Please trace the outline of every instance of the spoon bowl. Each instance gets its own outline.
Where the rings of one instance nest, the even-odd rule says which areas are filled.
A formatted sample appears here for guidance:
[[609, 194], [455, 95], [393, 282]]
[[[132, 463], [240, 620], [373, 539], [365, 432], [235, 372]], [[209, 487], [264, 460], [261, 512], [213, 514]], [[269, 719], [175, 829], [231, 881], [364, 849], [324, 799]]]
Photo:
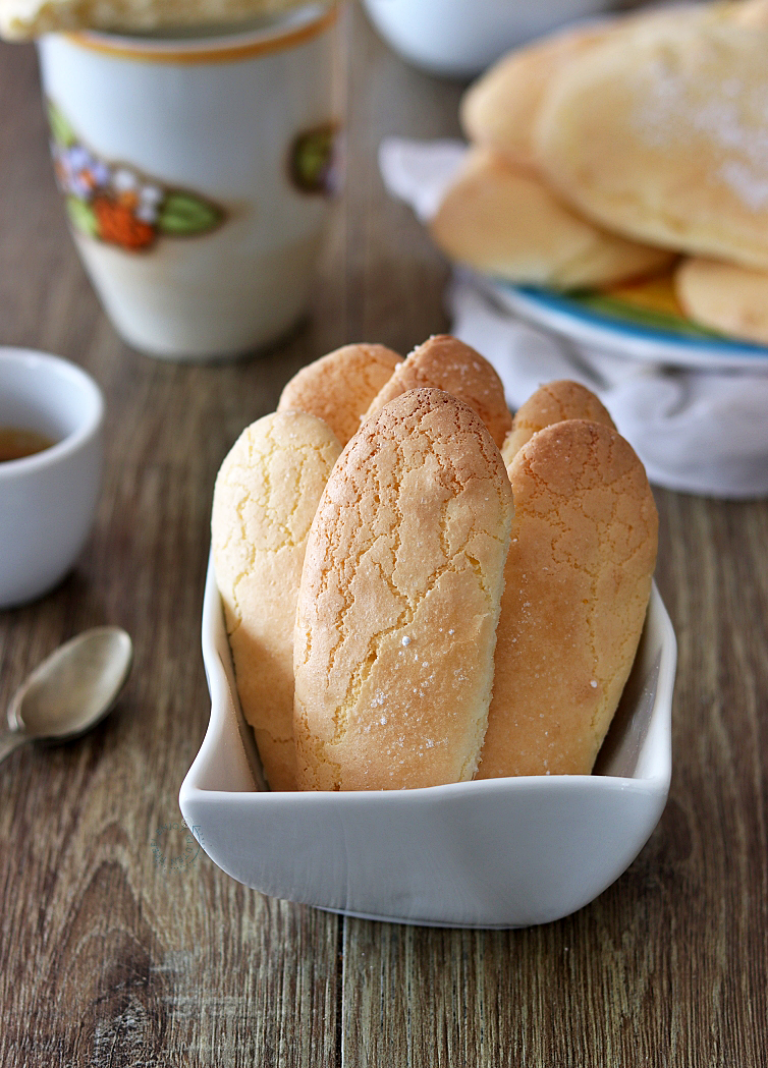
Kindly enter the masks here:
[[121, 628], [105, 626], [85, 631], [57, 649], [33, 671], [16, 693], [10, 704], [7, 716], [10, 733], [0, 739], [0, 760], [20, 745], [33, 740], [57, 743], [72, 739], [91, 729], [111, 710], [126, 682], [132, 665], [133, 649], [130, 636]]

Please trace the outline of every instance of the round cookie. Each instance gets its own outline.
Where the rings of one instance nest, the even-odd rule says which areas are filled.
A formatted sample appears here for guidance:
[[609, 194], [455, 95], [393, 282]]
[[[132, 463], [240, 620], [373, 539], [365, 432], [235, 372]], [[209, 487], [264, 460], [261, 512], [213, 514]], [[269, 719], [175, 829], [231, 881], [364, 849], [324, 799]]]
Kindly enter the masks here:
[[342, 448], [330, 429], [318, 418], [300, 411], [270, 414], [248, 427], [237, 440], [221, 466], [215, 485], [212, 514], [212, 546], [215, 574], [222, 599], [243, 715], [252, 726], [267, 780], [273, 790], [296, 789], [295, 752], [293, 741], [293, 633], [295, 610], [307, 537], [318, 501]]
[[705, 326], [730, 336], [762, 344], [768, 344], [768, 271], [760, 271], [736, 265], [698, 257], [683, 260], [676, 272], [674, 278], [675, 293], [687, 316]]
[[449, 335], [435, 335], [417, 347], [397, 369], [370, 405], [368, 416], [375, 414], [388, 402], [403, 393], [416, 388], [436, 388], [449, 393], [470, 405], [482, 419], [500, 449], [512, 423], [512, 418], [505, 400], [503, 384], [493, 366], [471, 347]]
[[763, 29], [768, 27], [768, 0], [742, 0], [729, 6], [731, 10], [730, 17], [739, 24], [745, 26], [751, 26]]
[[461, 101], [460, 118], [463, 130], [469, 141], [492, 148], [515, 165], [535, 169], [536, 162], [533, 138], [535, 119], [549, 82], [574, 56], [578, 56], [606, 37], [615, 24], [606, 23], [568, 29], [535, 41], [506, 55], [470, 86]]
[[343, 447], [357, 430], [372, 401], [390, 378], [402, 359], [397, 353], [379, 344], [358, 343], [347, 345], [328, 354], [301, 369], [284, 387], [277, 407], [277, 411], [294, 410], [304, 411], [323, 419], [334, 432]]
[[396, 398], [364, 423], [336, 466], [324, 492], [309, 538], [297, 609], [294, 664], [296, 684], [294, 731], [297, 745], [299, 786], [308, 789], [343, 790], [418, 788], [471, 779], [475, 772], [486, 727], [493, 675], [493, 652], [512, 511], [512, 495], [501, 456], [480, 418], [467, 404], [440, 390], [419, 389]]
[[572, 419], [543, 428], [518, 452], [509, 468], [515, 508], [497, 639], [494, 692], [478, 777], [589, 773], [614, 713], [633, 662], [645, 618], [657, 550], [657, 513], [643, 465], [627, 442], [610, 426]]
[[535, 132], [537, 160], [547, 180], [574, 207], [602, 225], [642, 242], [768, 270], [768, 159], [764, 147], [768, 128], [765, 112], [767, 30], [723, 16], [704, 19], [663, 20], [648, 25], [642, 32], [612, 36], [569, 64], [553, 80], [540, 109]]
[[539, 111], [555, 78], [575, 59], [581, 58], [595, 46], [615, 36], [640, 34], [667, 24], [700, 23], [728, 18], [760, 26], [767, 0], [747, 0], [742, 3], [711, 3], [646, 8], [617, 16], [567, 27], [513, 50], [499, 60], [469, 87], [461, 101], [460, 118], [464, 132], [471, 142], [492, 148], [516, 166], [538, 170], [535, 136], [535, 129]]
[[568, 380], [556, 380], [540, 386], [517, 411], [513, 420], [513, 426], [502, 447], [502, 456], [508, 469], [517, 452], [535, 434], [547, 426], [569, 419], [581, 419], [606, 425], [616, 429], [608, 412], [601, 402], [589, 389], [578, 383]]
[[657, 272], [672, 262], [671, 254], [609, 232], [583, 216], [557, 196], [539, 176], [516, 167], [490, 149], [473, 147], [467, 154], [430, 223], [430, 232], [436, 244], [448, 257], [488, 275], [519, 283], [547, 285], [562, 289], [597, 286]]

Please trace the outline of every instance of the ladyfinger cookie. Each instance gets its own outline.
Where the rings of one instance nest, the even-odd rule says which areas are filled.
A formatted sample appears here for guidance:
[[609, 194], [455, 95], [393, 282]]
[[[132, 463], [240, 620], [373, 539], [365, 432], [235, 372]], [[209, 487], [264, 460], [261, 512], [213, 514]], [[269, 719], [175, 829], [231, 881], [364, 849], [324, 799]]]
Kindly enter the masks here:
[[330, 426], [343, 446], [357, 431], [372, 401], [390, 378], [402, 360], [401, 356], [383, 345], [366, 343], [348, 344], [324, 356], [301, 369], [284, 387], [278, 405], [277, 411], [294, 410], [305, 411], [322, 419]]
[[633, 662], [645, 618], [657, 548], [657, 513], [643, 465], [627, 442], [611, 427], [581, 420], [567, 420], [542, 429], [516, 454], [508, 470], [513, 492], [515, 511], [497, 639], [494, 691], [478, 777], [589, 773], [614, 713]]
[[294, 726], [300, 788], [331, 790], [414, 788], [472, 779], [485, 733], [493, 674], [493, 653], [512, 512], [512, 494], [501, 456], [482, 420], [467, 404], [437, 389], [419, 389], [398, 396], [365, 422], [336, 465], [323, 494], [309, 536], [297, 607], [294, 660], [296, 686]]
[[607, 410], [595, 394], [581, 384], [568, 380], [556, 380], [540, 386], [518, 409], [513, 419], [512, 427], [504, 442], [501, 450], [505, 464], [508, 468], [515, 455], [533, 435], [547, 426], [569, 419], [582, 419], [616, 428]]
[[367, 414], [372, 415], [381, 409], [386, 402], [411, 389], [431, 387], [446, 391], [469, 404], [482, 419], [498, 447], [501, 447], [512, 424], [512, 416], [506, 403], [503, 385], [494, 367], [474, 349], [450, 335], [435, 335], [417, 347], [396, 370], [371, 404]]
[[297, 411], [270, 414], [248, 427], [241, 435], [222, 464], [215, 485], [212, 514], [212, 541], [214, 570], [223, 603], [242, 711], [253, 729], [267, 780], [274, 791], [296, 789], [295, 751], [293, 740], [293, 632], [297, 597], [307, 538], [320, 496], [342, 448], [329, 427], [317, 417]]

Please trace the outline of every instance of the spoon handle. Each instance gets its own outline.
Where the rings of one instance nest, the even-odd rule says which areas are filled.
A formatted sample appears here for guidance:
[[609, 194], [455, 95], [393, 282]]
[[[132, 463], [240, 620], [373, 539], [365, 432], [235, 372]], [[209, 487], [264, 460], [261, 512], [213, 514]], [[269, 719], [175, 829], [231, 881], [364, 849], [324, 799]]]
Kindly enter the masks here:
[[19, 747], [32, 740], [29, 736], [19, 731], [10, 731], [0, 737], [0, 763], [14, 751]]

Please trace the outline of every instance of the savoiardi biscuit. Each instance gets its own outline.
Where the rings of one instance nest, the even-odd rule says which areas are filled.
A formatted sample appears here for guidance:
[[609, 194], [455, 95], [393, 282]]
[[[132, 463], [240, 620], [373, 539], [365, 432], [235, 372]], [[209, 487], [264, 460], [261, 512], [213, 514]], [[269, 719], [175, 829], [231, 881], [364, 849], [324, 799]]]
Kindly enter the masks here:
[[482, 420], [468, 405], [443, 391], [419, 388], [395, 398], [365, 422], [335, 467], [322, 496], [309, 537], [297, 608], [294, 659], [296, 691], [294, 724], [300, 788], [327, 790], [421, 788], [473, 778], [486, 728], [492, 682], [495, 636], [512, 512], [511, 490], [500, 454]]
[[682, 261], [674, 275], [675, 293], [686, 315], [702, 325], [727, 335], [760, 344], [768, 344], [768, 270], [758, 270], [701, 257], [692, 257]]
[[520, 775], [589, 774], [614, 713], [633, 662], [645, 618], [657, 550], [657, 513], [643, 465], [627, 442], [611, 426], [579, 420], [566, 420], [541, 429], [521, 448], [508, 468], [515, 508], [496, 647], [494, 689], [478, 779]]
[[482, 419], [499, 449], [513, 422], [505, 398], [503, 385], [494, 367], [470, 346], [449, 335], [435, 335], [413, 350], [393, 374], [372, 402], [368, 412], [369, 417], [377, 412], [389, 401], [409, 390], [428, 387], [444, 390], [470, 405]]
[[344, 346], [307, 365], [289, 380], [282, 392], [277, 410], [301, 410], [316, 415], [329, 425], [343, 446], [356, 432], [371, 403], [390, 378], [402, 360], [401, 356], [383, 345], [366, 343], [357, 343]]
[[533, 435], [547, 426], [569, 419], [581, 419], [605, 424], [615, 429], [613, 421], [601, 401], [585, 386], [570, 380], [555, 380], [540, 386], [521, 406], [515, 414], [512, 427], [502, 447], [502, 456], [508, 469], [517, 452]]
[[241, 705], [245, 718], [253, 728], [266, 776], [272, 790], [296, 789], [295, 752], [293, 741], [293, 633], [296, 603], [307, 537], [322, 491], [342, 448], [328, 426], [311, 414], [284, 411], [266, 416], [245, 429], [225, 459], [216, 480], [212, 513], [212, 545], [214, 569], [223, 604]]
[[556, 193], [538, 175], [515, 166], [490, 149], [475, 146], [469, 150], [429, 225], [434, 242], [449, 258], [490, 276], [514, 282], [547, 285], [560, 289], [598, 286], [657, 272], [673, 261], [671, 254], [608, 231], [583, 215]]

